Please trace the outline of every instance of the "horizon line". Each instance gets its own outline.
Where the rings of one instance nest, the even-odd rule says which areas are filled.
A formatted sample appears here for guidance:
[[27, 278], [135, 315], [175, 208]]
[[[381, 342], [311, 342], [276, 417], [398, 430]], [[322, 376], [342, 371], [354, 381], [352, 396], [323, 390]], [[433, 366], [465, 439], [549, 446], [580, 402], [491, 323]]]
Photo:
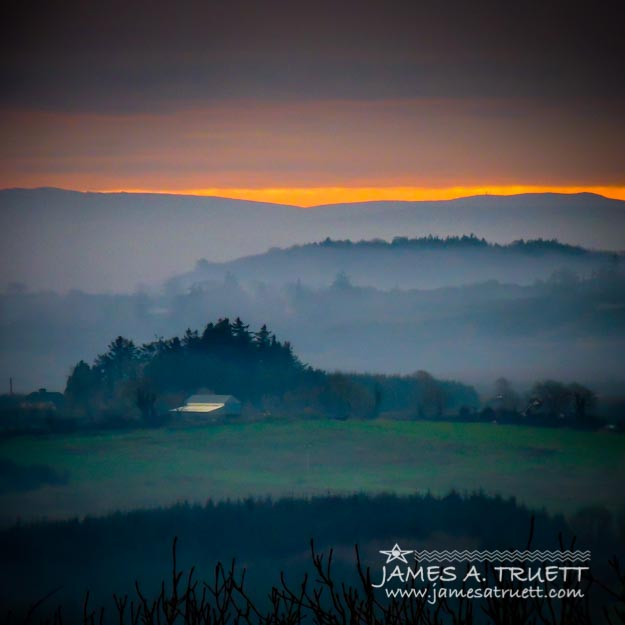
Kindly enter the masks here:
[[529, 194], [547, 194], [576, 195], [585, 193], [598, 195], [608, 199], [625, 200], [625, 186], [573, 185], [568, 186], [528, 185], [509, 185], [434, 187], [398, 186], [374, 187], [291, 187], [245, 188], [221, 187], [182, 189], [116, 188], [70, 188], [58, 186], [41, 185], [34, 187], [6, 187], [1, 190], [27, 190], [50, 189], [82, 193], [117, 194], [121, 193], [208, 197], [278, 204], [305, 209], [337, 204], [342, 204], [387, 201], [391, 202], [432, 201], [445, 201], [480, 196], [506, 197]]

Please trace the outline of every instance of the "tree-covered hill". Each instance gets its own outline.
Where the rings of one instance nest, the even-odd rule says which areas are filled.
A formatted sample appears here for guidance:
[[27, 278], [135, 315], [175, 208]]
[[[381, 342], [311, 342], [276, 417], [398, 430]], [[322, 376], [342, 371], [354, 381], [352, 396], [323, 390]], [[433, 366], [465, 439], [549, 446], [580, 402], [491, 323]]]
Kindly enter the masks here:
[[493, 243], [473, 235], [440, 237], [431, 235], [415, 237], [400, 236], [387, 240], [379, 239], [358, 241], [329, 239], [318, 242], [284, 248], [274, 248], [265, 253], [218, 264], [200, 259], [193, 270], [170, 279], [166, 285], [169, 292], [178, 292], [213, 281], [220, 281], [228, 277], [243, 284], [263, 283], [277, 285], [299, 282], [311, 286], [329, 286], [338, 274], [345, 273], [358, 285], [379, 288], [427, 289], [470, 284], [491, 280], [521, 285], [528, 285], [557, 271], [564, 270], [586, 276], [622, 262], [622, 255], [609, 252], [602, 252], [562, 243], [555, 239], [517, 240], [508, 244]]
[[83, 360], [75, 365], [68, 379], [65, 392], [68, 415], [79, 419], [126, 418], [139, 415], [148, 422], [181, 403], [188, 396], [201, 390], [234, 395], [244, 402], [250, 411], [264, 414], [309, 415], [344, 419], [350, 417], [373, 418], [383, 411], [401, 410], [408, 416], [429, 416], [442, 417], [444, 413], [462, 407], [477, 408], [477, 394], [471, 387], [455, 382], [441, 381], [422, 371], [413, 376], [381, 376], [329, 373], [304, 365], [294, 353], [288, 341], [281, 342], [265, 325], [253, 333], [238, 317], [234, 322], [224, 318], [214, 323], [208, 323], [202, 332], [187, 330], [182, 337], [162, 338], [140, 345], [120, 336], [110, 343], [106, 352], [98, 356], [90, 366]]

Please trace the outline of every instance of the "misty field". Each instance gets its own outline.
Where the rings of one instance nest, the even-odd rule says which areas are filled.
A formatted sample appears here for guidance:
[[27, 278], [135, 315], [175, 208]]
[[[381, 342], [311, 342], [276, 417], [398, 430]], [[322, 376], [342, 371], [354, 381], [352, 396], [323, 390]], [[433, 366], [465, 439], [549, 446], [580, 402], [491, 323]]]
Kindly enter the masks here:
[[513, 496], [526, 505], [569, 514], [586, 505], [603, 505], [615, 511], [622, 507], [621, 487], [625, 480], [625, 438], [617, 434], [501, 425], [387, 421], [275, 421], [131, 431], [14, 438], [0, 441], [0, 461], [23, 467], [45, 464], [61, 478], [62, 483], [25, 486], [4, 481], [0, 498], [0, 521], [5, 525], [19, 517], [24, 520], [106, 514], [111, 511], [165, 505], [184, 500], [200, 502], [212, 499], [335, 493], [378, 492], [445, 494], [452, 489]]

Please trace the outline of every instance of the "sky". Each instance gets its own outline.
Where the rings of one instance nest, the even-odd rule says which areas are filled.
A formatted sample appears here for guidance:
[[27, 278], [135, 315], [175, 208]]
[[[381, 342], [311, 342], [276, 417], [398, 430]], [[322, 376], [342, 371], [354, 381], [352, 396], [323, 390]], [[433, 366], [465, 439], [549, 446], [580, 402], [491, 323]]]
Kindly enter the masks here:
[[324, 203], [378, 199], [441, 199], [484, 193], [505, 194], [529, 191], [594, 192], [625, 200], [625, 17], [622, 3], [506, 2], [289, 1], [169, 2], [69, 2], [5, 2], [0, 12], [0, 188], [50, 186], [87, 191], [150, 191], [214, 195], [308, 206]]

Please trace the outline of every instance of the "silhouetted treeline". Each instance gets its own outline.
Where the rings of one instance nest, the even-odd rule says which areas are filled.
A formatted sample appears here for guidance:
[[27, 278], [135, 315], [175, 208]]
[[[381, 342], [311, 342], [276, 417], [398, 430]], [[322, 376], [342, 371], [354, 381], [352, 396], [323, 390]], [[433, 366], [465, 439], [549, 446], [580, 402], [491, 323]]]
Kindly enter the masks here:
[[336, 274], [343, 271], [351, 276], [355, 284], [383, 289], [398, 287], [404, 289], [416, 288], [427, 289], [476, 283], [494, 280], [509, 284], [529, 285], [538, 280], [543, 280], [553, 272], [564, 269], [586, 276], [610, 266], [620, 265], [623, 254], [591, 250], [559, 242], [555, 239], [517, 240], [509, 244], [493, 243], [472, 234], [460, 236], [395, 237], [390, 241], [380, 239], [359, 241], [330, 239], [281, 249], [274, 248], [265, 253], [221, 263], [199, 260], [192, 271], [175, 276], [166, 282], [168, 293], [180, 293], [195, 285], [224, 279], [226, 275], [234, 276], [241, 284], [248, 285], [259, 282], [277, 286], [298, 281], [317, 288], [329, 285]]
[[119, 336], [91, 365], [81, 361], [74, 367], [68, 379], [65, 393], [68, 415], [78, 418], [124, 418], [139, 414], [147, 422], [154, 421], [167, 410], [181, 405], [188, 395], [201, 391], [233, 395], [247, 404], [247, 412], [269, 415], [374, 418], [383, 411], [403, 411], [407, 417], [424, 416], [443, 417], [446, 411], [465, 404], [475, 407], [479, 400], [473, 388], [454, 382], [438, 381], [425, 372], [403, 377], [327, 373], [302, 364], [294, 354], [290, 342], [280, 342], [265, 325], [254, 333], [238, 318], [233, 322], [226, 318], [207, 325], [202, 333], [189, 330], [180, 338], [161, 339], [138, 346], [131, 340]]
[[[565, 383], [554, 380], [542, 380], [535, 382], [526, 393], [518, 393], [508, 379], [501, 377], [495, 381], [493, 392], [479, 411], [473, 411], [463, 406], [458, 414], [459, 420], [494, 421], [505, 423], [519, 423], [528, 425], [551, 426], [564, 426], [578, 428], [598, 428], [606, 425], [606, 419], [595, 412], [597, 404], [597, 396], [593, 390], [577, 382]], [[622, 430], [622, 421], [610, 425], [611, 429]]]
[[85, 426], [120, 427], [136, 424], [138, 418], [151, 425], [166, 423], [169, 410], [181, 406], [189, 395], [200, 392], [234, 395], [244, 403], [244, 415], [248, 417], [284, 416], [293, 417], [436, 419], [451, 419], [463, 421], [493, 421], [539, 425], [596, 428], [606, 423], [596, 413], [597, 397], [592, 389], [577, 382], [565, 383], [549, 379], [536, 381], [528, 392], [518, 393], [510, 381], [501, 376], [495, 383], [493, 395], [481, 401], [473, 387], [455, 381], [441, 380], [421, 369], [410, 376], [327, 372], [304, 365], [295, 355], [289, 342], [282, 342], [264, 325], [255, 333], [238, 318], [233, 322], [226, 318], [207, 325], [202, 333], [188, 329], [182, 337], [162, 338], [140, 345], [120, 336], [90, 365], [82, 360], [73, 368], [63, 395], [42, 389], [26, 396], [0, 395], [0, 425], [3, 432], [40, 431], [65, 431]]
[[490, 248], [494, 250], [508, 250], [512, 252], [521, 251], [531, 254], [538, 254], [546, 252], [555, 252], [574, 255], [590, 255], [597, 254], [579, 246], [571, 245], [561, 242], [556, 239], [544, 239], [540, 238], [528, 240], [520, 239], [508, 244], [501, 244], [488, 241], [473, 234], [468, 235], [439, 237], [432, 235], [421, 237], [394, 237], [390, 242], [383, 239], [352, 241], [348, 239], [340, 240], [334, 240], [329, 237], [320, 242], [294, 246], [288, 249], [300, 249], [309, 247], [344, 248], [375, 248], [379, 249], [390, 248], [431, 249], [463, 249]]
[[568, 546], [574, 533], [582, 532], [575, 548], [592, 550], [593, 574], [603, 574], [608, 557], [623, 550], [623, 537], [601, 510], [589, 511], [572, 519], [572, 528], [560, 517], [552, 517], [543, 512], [534, 513], [513, 501], [476, 494], [461, 496], [454, 493], [441, 498], [424, 495], [401, 497], [392, 495], [337, 497], [319, 497], [310, 499], [252, 500], [191, 505], [183, 504], [164, 509], [118, 513], [102, 518], [23, 525], [0, 532], [0, 604], [23, 611], [31, 602], [57, 589], [45, 605], [48, 610], [61, 603], [67, 612], [81, 610], [85, 590], [90, 590], [90, 606], [110, 604], [112, 592], [122, 595], [131, 591], [137, 578], [146, 597], [159, 593], [161, 576], [170, 566], [170, 545], [175, 535], [180, 538], [178, 565], [187, 570], [195, 564], [197, 577], [212, 577], [216, 561], [230, 562], [233, 558], [247, 569], [247, 586], [253, 598], [264, 605], [271, 584], [278, 584], [283, 570], [289, 583], [299, 585], [309, 565], [311, 537], [319, 550], [336, 549], [333, 572], [337, 583], [356, 583], [352, 545], [359, 544], [363, 563], [377, 573], [384, 561], [379, 551], [400, 542], [403, 548], [466, 549], [525, 549], [533, 515], [535, 519], [532, 549], [560, 549], [558, 533]]
[[[113, 595], [114, 605], [109, 610], [93, 601], [89, 592], [85, 593], [81, 620], [84, 625], [101, 625], [114, 622], [120, 625], [159, 625], [163, 623], [185, 625], [209, 625], [233, 622], [239, 625], [265, 625], [269, 623], [296, 625], [307, 623], [378, 625], [441, 625], [452, 622], [456, 625], [587, 625], [602, 622], [612, 625], [625, 622], [625, 571], [616, 558], [609, 561], [609, 578], [600, 579], [589, 573], [560, 584], [548, 578], [540, 587], [545, 595], [526, 594], [529, 588], [526, 581], [500, 581], [496, 564], [485, 563], [482, 579], [475, 587], [463, 582], [450, 585], [429, 581], [420, 584], [413, 580], [393, 589], [395, 596], [386, 596], [372, 585], [371, 569], [363, 564], [358, 546], [354, 547], [354, 581], [350, 582], [337, 575], [333, 548], [326, 552], [318, 551], [311, 539], [310, 572], [294, 582], [284, 575], [267, 590], [264, 600], [258, 599], [254, 588], [250, 589], [246, 568], [237, 567], [235, 560], [228, 566], [218, 561], [211, 577], [202, 579], [193, 566], [189, 571], [179, 566], [177, 554], [178, 537], [173, 539], [171, 572], [162, 582], [158, 591], [146, 593], [140, 581], [136, 579], [134, 591]], [[6, 618], [7, 625], [17, 622], [30, 623], [36, 612], [41, 624], [61, 625], [76, 621], [76, 616], [59, 604], [53, 611], [41, 609], [50, 593], [16, 616], [10, 611]], [[526, 579], [532, 574], [532, 566], [520, 561], [516, 570]], [[452, 596], [453, 591], [466, 592], [469, 598]], [[491, 595], [494, 585], [503, 595]], [[436, 592], [438, 601], [431, 599]]]
[[[405, 374], [419, 369], [484, 386], [502, 374], [526, 387], [539, 378], [577, 380], [596, 389], [602, 399], [622, 394], [621, 364], [625, 341], [625, 275], [617, 263], [607, 262], [593, 274], [572, 269], [559, 255], [552, 276], [540, 272], [542, 280], [520, 287], [514, 273], [503, 283], [494, 281], [432, 290], [401, 289], [400, 271], [424, 279], [450, 267], [448, 261], [412, 261], [397, 253], [397, 271], [384, 260], [369, 263], [360, 274], [349, 269], [350, 251], [343, 262], [330, 264], [323, 287], [315, 287], [295, 270], [290, 284], [268, 284], [281, 268], [293, 269], [291, 259], [280, 259], [260, 273], [258, 281], [245, 281], [245, 269], [214, 278], [190, 277], [189, 286], [170, 293], [111, 295], [79, 293], [13, 293], [0, 295], [0, 362], [6, 391], [11, 376], [15, 387], [23, 391], [43, 386], [62, 391], [70, 367], [82, 358], [90, 363], [114, 336], [131, 337], [138, 346], [157, 337], [180, 336], [185, 328], [202, 328], [208, 319], [239, 316], [256, 329], [270, 319], [272, 332], [293, 341], [301, 358], [318, 369]], [[366, 286], [377, 271], [383, 273], [385, 288]], [[458, 255], [459, 271], [464, 271], [468, 261], [462, 254]], [[486, 267], [500, 269], [499, 262], [491, 262]]]
[[376, 405], [375, 413], [390, 418], [414, 419], [431, 418], [440, 419], [454, 414], [464, 408], [470, 411], [476, 411], [480, 404], [480, 399], [475, 389], [471, 386], [454, 381], [437, 379], [426, 371], [420, 370], [413, 374], [404, 376], [365, 374], [353, 374], [351, 378], [366, 388], [374, 398]]
[[302, 364], [294, 354], [289, 342], [279, 342], [264, 324], [257, 332], [252, 332], [238, 317], [232, 324], [228, 318], [212, 323], [208, 323], [202, 332], [187, 330], [183, 336], [157, 340], [137, 347], [133, 341], [120, 336], [110, 344], [107, 351], [96, 358], [92, 366], [81, 360], [74, 368], [68, 379], [65, 393], [70, 413], [76, 416], [94, 417], [100, 414], [123, 415], [138, 409], [145, 420], [155, 417], [163, 405], [171, 407], [181, 403], [185, 397], [202, 389], [215, 393], [236, 395], [241, 401], [258, 402], [264, 396], [282, 396], [286, 391], [323, 383], [324, 374]]

